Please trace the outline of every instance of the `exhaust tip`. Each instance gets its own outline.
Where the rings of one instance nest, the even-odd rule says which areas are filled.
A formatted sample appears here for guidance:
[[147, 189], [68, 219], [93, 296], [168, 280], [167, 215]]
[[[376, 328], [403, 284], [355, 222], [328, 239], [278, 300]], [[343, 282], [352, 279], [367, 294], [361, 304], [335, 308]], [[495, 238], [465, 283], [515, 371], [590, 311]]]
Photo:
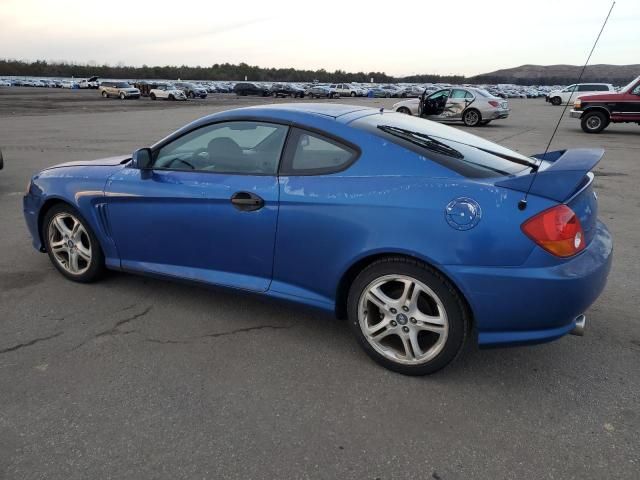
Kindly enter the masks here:
[[569, 332], [571, 335], [580, 336], [584, 336], [584, 334], [586, 326], [586, 318], [584, 314], [582, 314], [575, 318], [575, 325], [573, 329]]

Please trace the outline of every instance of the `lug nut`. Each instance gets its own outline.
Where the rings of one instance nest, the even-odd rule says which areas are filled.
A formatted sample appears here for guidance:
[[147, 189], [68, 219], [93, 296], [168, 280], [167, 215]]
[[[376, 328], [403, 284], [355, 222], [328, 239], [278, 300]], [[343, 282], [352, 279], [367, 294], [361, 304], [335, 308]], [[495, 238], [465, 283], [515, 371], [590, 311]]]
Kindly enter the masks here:
[[409, 310], [410, 309], [406, 306], [403, 306], [402, 309], [403, 311], [408, 312]]
[[390, 322], [393, 327], [394, 327], [398, 324], [397, 323], [396, 321], [392, 321]]
[[397, 312], [398, 311], [394, 308], [391, 308], [390, 310], [392, 314], [396, 314]]
[[410, 320], [410, 322], [415, 324], [417, 322], [415, 318], [413, 317], [411, 317]]
[[402, 328], [403, 332], [407, 333], [409, 332], [409, 328], [406, 326], [405, 326]]

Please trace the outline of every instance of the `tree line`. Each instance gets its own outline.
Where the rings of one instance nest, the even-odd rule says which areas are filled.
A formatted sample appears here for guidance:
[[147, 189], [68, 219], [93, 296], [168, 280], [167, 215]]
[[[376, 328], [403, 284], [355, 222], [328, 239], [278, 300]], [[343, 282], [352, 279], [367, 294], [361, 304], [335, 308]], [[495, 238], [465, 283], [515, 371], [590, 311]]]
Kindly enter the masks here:
[[465, 81], [465, 76], [444, 76], [432, 74], [418, 75], [407, 77], [395, 77], [382, 72], [360, 72], [352, 73], [341, 70], [331, 72], [324, 69], [308, 70], [289, 68], [264, 68], [243, 63], [235, 64], [225, 63], [208, 66], [153, 66], [145, 65], [139, 66], [78, 64], [65, 62], [50, 62], [42, 60], [31, 62], [17, 60], [3, 59], [0, 62], [0, 76], [30, 76], [87, 78], [93, 76], [106, 78], [141, 79], [175, 79], [237, 81], [246, 78], [250, 81], [269, 81], [310, 82], [316, 80], [320, 82], [354, 82], [367, 83], [373, 78], [376, 83], [406, 82], [427, 83], [461, 83]]
[[[421, 74], [402, 77], [395, 77], [382, 72], [358, 72], [354, 73], [338, 70], [331, 72], [324, 69], [314, 70], [305, 70], [290, 68], [264, 68], [243, 63], [235, 64], [225, 63], [208, 66], [151, 66], [145, 65], [139, 66], [82, 64], [63, 62], [49, 62], [42, 60], [30, 62], [0, 58], [0, 76], [26, 76], [87, 78], [93, 76], [105, 78], [140, 79], [172, 79], [238, 81], [246, 78], [250, 81], [265, 81], [310, 82], [316, 80], [323, 83], [330, 82], [349, 82], [368, 83], [373, 78], [376, 83], [393, 83], [397, 82], [420, 83], [441, 83], [462, 84], [466, 83], [495, 84], [501, 83], [525, 85], [564, 85], [575, 83], [576, 78], [568, 75], [554, 76], [553, 75], [515, 78], [507, 75], [484, 74], [470, 77], [451, 75]], [[587, 82], [605, 81], [623, 85], [633, 79], [619, 78], [601, 79], [587, 73], [582, 81]]]

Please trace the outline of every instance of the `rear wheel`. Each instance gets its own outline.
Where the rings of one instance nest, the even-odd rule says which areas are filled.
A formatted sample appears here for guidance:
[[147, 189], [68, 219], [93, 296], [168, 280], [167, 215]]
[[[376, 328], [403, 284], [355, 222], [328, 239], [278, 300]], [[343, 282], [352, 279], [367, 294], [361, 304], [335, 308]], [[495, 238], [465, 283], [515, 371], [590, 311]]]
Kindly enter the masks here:
[[399, 113], [411, 115], [411, 111], [406, 107], [399, 107], [396, 111]]
[[65, 204], [60, 204], [51, 208], [44, 217], [43, 228], [45, 244], [50, 259], [58, 271], [71, 280], [84, 283], [96, 280], [104, 272], [104, 256], [98, 241], [89, 225], [73, 207]]
[[479, 111], [475, 109], [470, 109], [465, 111], [463, 115], [463, 121], [466, 126], [470, 127], [474, 127], [478, 125], [481, 121], [481, 116]]
[[557, 97], [552, 97], [550, 101], [551, 101], [552, 105], [557, 106], [561, 105], [562, 101], [561, 98], [556, 96]]
[[107, 92], [103, 90], [101, 93], [102, 97], [104, 98], [108, 98], [108, 96]]
[[196, 96], [194, 92], [190, 91], [188, 96], [190, 97], [188, 98], [195, 99]]
[[605, 129], [609, 123], [607, 118], [605, 114], [601, 112], [596, 111], [594, 112], [589, 112], [583, 115], [581, 121], [581, 126], [584, 132], [589, 133], [598, 133]]
[[175, 100], [175, 96], [173, 94], [169, 94], [168, 98], [170, 101], [174, 101]]
[[350, 94], [351, 97], [355, 97], [356, 95], [356, 94], [353, 90]]
[[157, 99], [155, 94], [154, 93], [150, 93], [150, 98], [151, 100], [155, 100]]
[[355, 279], [350, 289], [348, 299], [348, 314], [350, 326], [366, 353], [379, 364], [391, 370], [408, 375], [423, 375], [435, 372], [453, 361], [461, 351], [468, 333], [470, 323], [465, 305], [454, 287], [439, 273], [423, 263], [400, 257], [390, 257], [375, 262], [363, 270]]

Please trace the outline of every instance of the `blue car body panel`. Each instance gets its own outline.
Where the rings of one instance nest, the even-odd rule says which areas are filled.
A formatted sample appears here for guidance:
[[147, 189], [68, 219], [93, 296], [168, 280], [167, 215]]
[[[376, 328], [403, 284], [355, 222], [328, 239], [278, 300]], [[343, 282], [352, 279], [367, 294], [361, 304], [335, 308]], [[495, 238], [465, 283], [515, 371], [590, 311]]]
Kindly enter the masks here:
[[[612, 240], [604, 225], [597, 221], [597, 204], [590, 182], [568, 201], [583, 223], [587, 248], [573, 258], [557, 258], [538, 247], [519, 229], [523, 222], [540, 212], [558, 204], [557, 192], [549, 195], [549, 181], [541, 180], [538, 193], [529, 195], [526, 211], [516, 208], [529, 175], [475, 179], [465, 177], [436, 162], [366, 130], [349, 126], [354, 121], [369, 115], [386, 115], [373, 109], [335, 104], [312, 105], [299, 104], [276, 107], [252, 107], [214, 114], [189, 124], [151, 147], [156, 148], [193, 129], [219, 121], [252, 119], [270, 121], [319, 132], [358, 147], [358, 159], [344, 171], [322, 175], [238, 175], [191, 171], [144, 171], [131, 167], [128, 156], [89, 162], [75, 162], [48, 169], [34, 176], [24, 203], [25, 217], [36, 248], [42, 249], [41, 232], [42, 207], [49, 202], [64, 201], [76, 207], [97, 235], [109, 268], [164, 275], [258, 292], [335, 311], [342, 277], [356, 264], [382, 254], [403, 254], [425, 261], [446, 275], [458, 288], [471, 308], [480, 345], [495, 345], [545, 342], [572, 330], [576, 316], [584, 312], [603, 290], [612, 259]], [[474, 228], [462, 231], [452, 228], [445, 219], [445, 206], [457, 197], [470, 197], [482, 207], [482, 219]], [[231, 195], [238, 191], [254, 192], [265, 200], [264, 208], [251, 212], [237, 210], [229, 201]], [[586, 151], [565, 156], [566, 170], [575, 182], [581, 167], [576, 156], [586, 156], [591, 166], [602, 153]], [[562, 168], [564, 151], [544, 159]]]

